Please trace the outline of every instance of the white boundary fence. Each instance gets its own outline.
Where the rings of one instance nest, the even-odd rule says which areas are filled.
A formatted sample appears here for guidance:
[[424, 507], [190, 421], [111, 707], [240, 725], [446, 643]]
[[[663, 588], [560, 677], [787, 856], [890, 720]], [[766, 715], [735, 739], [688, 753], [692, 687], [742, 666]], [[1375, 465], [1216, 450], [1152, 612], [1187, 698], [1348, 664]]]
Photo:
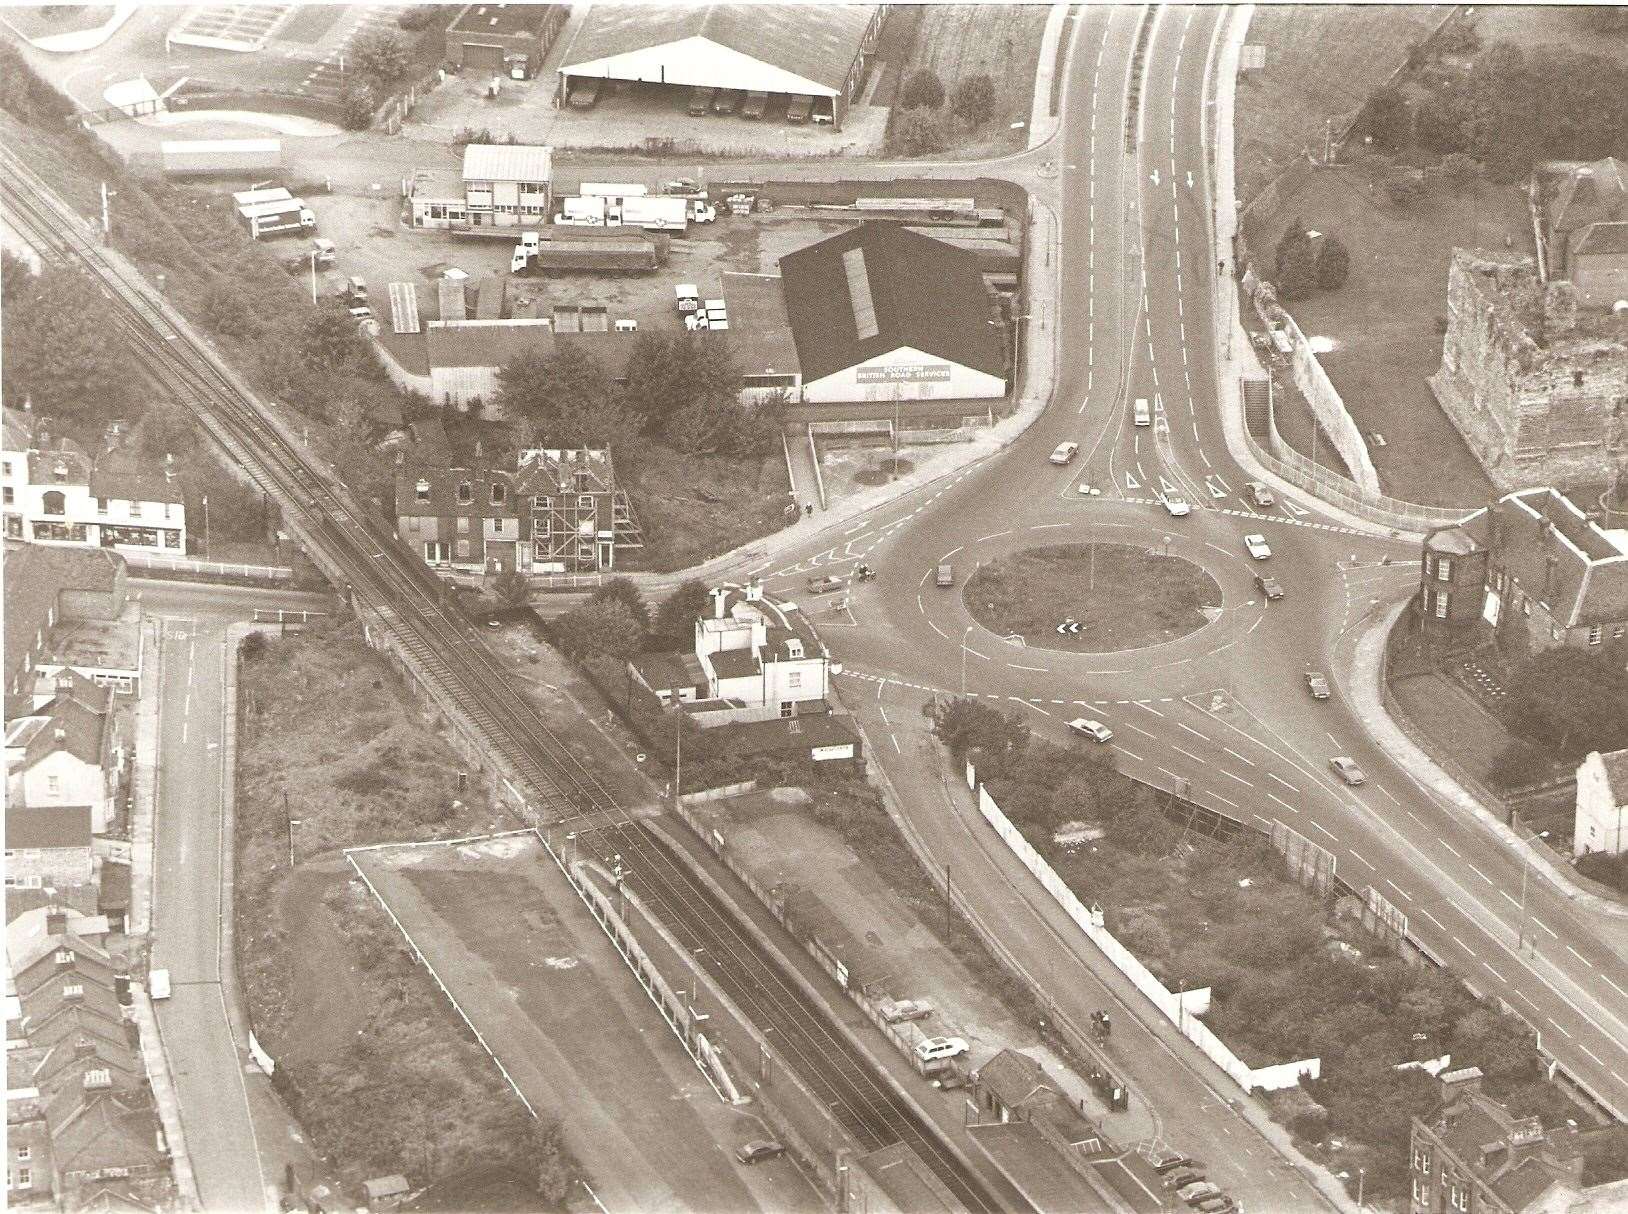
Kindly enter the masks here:
[[1230, 1076], [1247, 1093], [1295, 1086], [1303, 1076], [1314, 1080], [1320, 1076], [1320, 1057], [1253, 1068], [1246, 1065], [1199, 1019], [1210, 1007], [1209, 987], [1173, 993], [1104, 927], [1101, 909], [1086, 907], [1049, 864], [1010, 821], [977, 779], [974, 767], [966, 765], [967, 786], [977, 792], [980, 813], [1094, 945], [1147, 997], [1172, 1024]]

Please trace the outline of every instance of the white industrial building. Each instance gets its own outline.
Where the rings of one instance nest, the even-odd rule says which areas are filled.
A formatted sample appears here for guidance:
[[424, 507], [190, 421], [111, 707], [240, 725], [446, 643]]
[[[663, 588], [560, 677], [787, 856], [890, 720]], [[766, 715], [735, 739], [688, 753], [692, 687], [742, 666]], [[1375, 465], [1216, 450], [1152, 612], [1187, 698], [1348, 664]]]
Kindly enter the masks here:
[[551, 205], [552, 148], [539, 145], [493, 145], [471, 144], [466, 147], [461, 172], [455, 174], [449, 170], [419, 170], [407, 185], [413, 227], [429, 228], [535, 226], [548, 224]]
[[782, 97], [803, 95], [813, 99], [813, 120], [841, 126], [848, 105], [864, 80], [867, 60], [876, 47], [888, 6], [880, 4], [748, 4], [634, 5], [596, 4], [588, 11], [564, 57], [560, 73], [562, 102], [575, 82], [587, 79], [652, 83], [680, 87], [727, 88]]
[[976, 255], [892, 223], [870, 221], [780, 259], [785, 308], [797, 355], [802, 401], [813, 403], [997, 398], [1006, 393], [1007, 355], [1004, 331]]

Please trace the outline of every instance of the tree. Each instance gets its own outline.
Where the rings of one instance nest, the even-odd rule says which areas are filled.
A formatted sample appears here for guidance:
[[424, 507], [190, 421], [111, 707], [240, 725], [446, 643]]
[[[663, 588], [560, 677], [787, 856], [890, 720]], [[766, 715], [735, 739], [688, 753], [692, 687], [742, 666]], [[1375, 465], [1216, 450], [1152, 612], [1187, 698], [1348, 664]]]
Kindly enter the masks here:
[[979, 73], [966, 78], [957, 83], [951, 102], [951, 109], [968, 127], [977, 128], [992, 116], [997, 100], [995, 84], [989, 75]]
[[493, 590], [500, 600], [511, 607], [521, 607], [527, 602], [530, 590], [529, 580], [517, 571], [511, 569], [503, 572], [494, 579]]
[[589, 605], [621, 604], [638, 623], [642, 635], [649, 625], [649, 611], [638, 588], [630, 579], [623, 577], [613, 577], [605, 582], [593, 592], [588, 601]]
[[944, 151], [951, 144], [954, 132], [953, 116], [950, 112], [922, 108], [904, 111], [888, 139], [895, 153], [906, 156], [924, 156]]
[[99, 425], [140, 409], [139, 399], [132, 394], [128, 349], [113, 325], [109, 302], [89, 276], [74, 266], [47, 266], [36, 276], [23, 261], [6, 253], [0, 279], [6, 323], [0, 327], [0, 359], [6, 371], [6, 393], [9, 404], [29, 400], [37, 413]]
[[901, 90], [899, 104], [902, 109], [909, 110], [918, 108], [939, 109], [945, 101], [945, 90], [939, 77], [931, 69], [921, 68], [911, 73], [906, 79]]
[[1482, 172], [1482, 165], [1472, 156], [1463, 152], [1452, 152], [1444, 157], [1442, 163], [1443, 176], [1453, 191], [1462, 194], [1471, 188]]
[[522, 424], [527, 434], [548, 447], [611, 447], [620, 449], [631, 445], [639, 429], [638, 418], [620, 394], [613, 393], [610, 378], [594, 356], [577, 344], [561, 343], [548, 352], [533, 349], [519, 355], [500, 371], [498, 402], [505, 413]]
[[1344, 285], [1349, 275], [1350, 257], [1346, 247], [1337, 237], [1326, 235], [1316, 257], [1316, 284], [1324, 290], [1334, 290]]
[[958, 764], [970, 759], [977, 767], [981, 778], [987, 779], [1010, 775], [1022, 760], [1030, 742], [1030, 729], [1018, 718], [971, 699], [956, 698], [936, 705], [930, 710], [935, 733], [946, 745]]
[[247, 297], [234, 281], [223, 276], [217, 276], [208, 285], [200, 298], [199, 305], [204, 323], [213, 331], [227, 337], [246, 338], [255, 336], [260, 330], [259, 321], [249, 304]]
[[562, 615], [554, 622], [553, 630], [557, 644], [569, 657], [576, 658], [597, 654], [624, 661], [642, 650], [644, 642], [643, 622], [621, 601], [606, 601], [586, 604]]
[[361, 81], [353, 81], [346, 84], [342, 90], [338, 101], [341, 111], [342, 123], [348, 130], [366, 130], [372, 125], [374, 112], [378, 107], [371, 88]]
[[1378, 144], [1393, 149], [1398, 149], [1406, 145], [1412, 137], [1412, 117], [1406, 99], [1395, 86], [1382, 86], [1371, 95], [1366, 108], [1365, 121], [1367, 131]]
[[675, 588], [658, 606], [653, 619], [649, 640], [652, 647], [660, 650], [687, 649], [693, 642], [695, 621], [710, 612], [711, 602], [710, 592], [703, 582], [692, 579]]
[[625, 369], [621, 398], [628, 410], [639, 418], [645, 432], [660, 432], [679, 449], [699, 453], [756, 454], [764, 448], [754, 431], [753, 409], [740, 401], [742, 377], [731, 347], [687, 332], [651, 333], [638, 336]]
[[1317, 282], [1318, 266], [1312, 239], [1303, 222], [1297, 217], [1289, 226], [1276, 248], [1276, 270], [1274, 285], [1280, 298], [1287, 300], [1303, 298], [1311, 294]]
[[406, 75], [410, 65], [409, 49], [405, 41], [397, 31], [382, 29], [364, 35], [353, 42], [350, 51], [351, 60], [358, 74], [385, 85], [392, 84]]
[[1529, 660], [1511, 677], [1503, 714], [1515, 734], [1547, 748], [1555, 759], [1570, 766], [1590, 751], [1605, 753], [1628, 746], [1628, 674], [1622, 670], [1620, 656], [1614, 663], [1595, 650], [1564, 648], [1545, 652]]
[[309, 371], [328, 374], [350, 370], [360, 364], [367, 352], [354, 320], [343, 310], [337, 307], [328, 307], [313, 311], [304, 322], [298, 336], [300, 360]]

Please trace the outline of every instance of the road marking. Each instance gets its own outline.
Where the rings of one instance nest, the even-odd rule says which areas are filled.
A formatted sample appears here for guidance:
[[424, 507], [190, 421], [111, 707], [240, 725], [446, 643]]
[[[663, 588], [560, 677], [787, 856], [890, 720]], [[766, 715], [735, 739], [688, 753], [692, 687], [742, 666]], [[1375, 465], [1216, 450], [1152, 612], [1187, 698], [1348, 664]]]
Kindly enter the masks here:
[[1481, 964], [1501, 982], [1506, 982], [1505, 976], [1489, 964], [1484, 961]]
[[1539, 1010], [1537, 1005], [1523, 990], [1515, 992], [1535, 1010]]
[[1603, 1065], [1603, 1060], [1599, 1058], [1596, 1054], [1585, 1045], [1579, 1043], [1579, 1048], [1585, 1052], [1597, 1064]]
[[1626, 991], [1607, 976], [1602, 975], [1602, 979], [1621, 995], [1628, 997], [1628, 991]]
[[1426, 917], [1441, 930], [1445, 931], [1445, 925], [1440, 922], [1428, 909], [1421, 909], [1420, 913]]
[[1373, 865], [1354, 849], [1348, 849], [1351, 856], [1355, 859], [1371, 869], [1377, 871]]
[[1126, 721], [1125, 726], [1135, 730], [1151, 740], [1157, 740], [1153, 734], [1141, 728], [1132, 722]]
[[1273, 772], [1267, 772], [1268, 778], [1273, 779], [1292, 793], [1298, 794], [1300, 790]]
[[1196, 763], [1202, 765], [1204, 761], [1198, 756], [1178, 746], [1171, 744], [1170, 749], [1190, 759]]
[[1404, 898], [1411, 901], [1411, 896], [1407, 892], [1390, 880], [1386, 878], [1386, 883], [1394, 889]]
[[1255, 763], [1231, 748], [1223, 747], [1224, 752], [1231, 755], [1248, 766], [1255, 767]]
[[1520, 903], [1511, 895], [1507, 891], [1500, 889], [1500, 892], [1505, 899], [1518, 908], [1520, 907]]
[[1569, 952], [1586, 966], [1590, 968], [1594, 968], [1593, 963], [1591, 962], [1570, 945], [1567, 945], [1567, 951]]
[[1176, 721], [1178, 726], [1197, 737], [1206, 742], [1210, 741], [1207, 737], [1199, 731], [1181, 721]]
[[1337, 842], [1337, 837], [1333, 833], [1314, 820], [1312, 824], [1315, 828], [1320, 830], [1326, 835]]
[[[1014, 663], [1007, 663], [1008, 667], [1032, 672], [1049, 673], [1049, 668], [1027, 666]], [[1055, 701], [1060, 703], [1062, 701]]]
[[1137, 705], [1156, 716], [1163, 717], [1166, 715], [1158, 711], [1145, 702], [1137, 701]]
[[1117, 753], [1122, 754], [1134, 760], [1139, 762], [1143, 761], [1140, 755], [1130, 751], [1130, 750], [1122, 745], [1116, 748]]
[[1229, 777], [1243, 784], [1247, 787], [1254, 787], [1251, 781], [1224, 769], [1218, 769], [1220, 773]]
[[1451, 938], [1463, 948], [1467, 953], [1473, 957], [1477, 955], [1468, 945], [1454, 934]]
[[976, 542], [981, 543], [1012, 534], [1011, 530], [1009, 529], [980, 537]]
[[1529, 916], [1530, 920], [1540, 928], [1549, 934], [1551, 937], [1558, 938], [1557, 934], [1545, 924], [1534, 914]]
[[1548, 1017], [1548, 1023], [1570, 1040], [1573, 1035], [1551, 1017]]
[[1300, 810], [1286, 801], [1279, 797], [1275, 793], [1267, 792], [1268, 797], [1272, 799], [1289, 811], [1298, 814]]
[[1462, 860], [1462, 855], [1449, 843], [1444, 840], [1439, 840], [1440, 844], [1457, 857]]
[[1472, 864], [1466, 862], [1466, 866], [1473, 872], [1474, 872], [1490, 885], [1494, 884], [1489, 877], [1488, 877]]
[[889, 737], [897, 754], [902, 754], [902, 751], [897, 740], [896, 736], [891, 733], [890, 732]]
[[951, 638], [933, 621], [929, 620], [928, 622], [930, 627], [942, 638], [947, 640]]

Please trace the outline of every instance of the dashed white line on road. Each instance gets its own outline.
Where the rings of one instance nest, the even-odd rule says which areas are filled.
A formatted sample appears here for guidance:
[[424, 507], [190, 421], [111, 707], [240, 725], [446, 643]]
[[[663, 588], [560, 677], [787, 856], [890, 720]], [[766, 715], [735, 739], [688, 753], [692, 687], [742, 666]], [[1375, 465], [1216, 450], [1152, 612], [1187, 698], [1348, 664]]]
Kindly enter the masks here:
[[1009, 529], [1004, 531], [994, 533], [980, 537], [976, 542], [980, 543], [1009, 535], [1012, 533]]
[[1461, 860], [1463, 856], [1451, 844], [1444, 840], [1439, 840], [1440, 844]]
[[1412, 900], [1411, 896], [1406, 891], [1387, 878], [1385, 883], [1395, 890], [1404, 898], [1410, 901]]
[[1151, 740], [1156, 740], [1155, 735], [1141, 728], [1133, 723], [1134, 722], [1125, 722], [1126, 727], [1135, 730]]
[[1597, 1064], [1603, 1065], [1603, 1060], [1599, 1058], [1596, 1054], [1585, 1045], [1579, 1043], [1579, 1048], [1585, 1052]]
[[951, 638], [933, 621], [929, 620], [928, 622], [930, 627], [942, 638], [947, 640]]
[[1602, 975], [1602, 979], [1621, 995], [1628, 997], [1628, 991], [1626, 991], [1610, 978]]
[[1170, 749], [1192, 760], [1196, 763], [1202, 764], [1203, 760], [1198, 756], [1178, 746], [1171, 744]]
[[1222, 774], [1243, 784], [1247, 787], [1255, 787], [1250, 780], [1224, 769], [1218, 769]]
[[1490, 885], [1494, 884], [1489, 877], [1488, 877], [1475, 866], [1466, 862], [1466, 866], [1473, 872], [1474, 872]]
[[1520, 903], [1511, 895], [1507, 891], [1500, 889], [1500, 894], [1514, 906], [1519, 907]]
[[1238, 752], [1224, 746], [1223, 750], [1228, 754], [1251, 767], [1255, 766], [1254, 762], [1250, 760]]
[[1477, 955], [1471, 947], [1455, 935], [1451, 937], [1463, 950], [1473, 957]]
[[1300, 790], [1273, 772], [1267, 772], [1268, 778], [1272, 779], [1287, 789], [1292, 793], [1298, 793]]
[[1545, 924], [1534, 914], [1529, 916], [1532, 922], [1552, 937], [1558, 938], [1557, 934]]
[[1570, 945], [1567, 945], [1567, 951], [1569, 952], [1586, 966], [1592, 969], [1594, 964], [1591, 962]]
[[1300, 813], [1299, 809], [1279, 797], [1275, 793], [1267, 792], [1268, 796], [1286, 809], [1293, 813]]
[[1183, 729], [1204, 741], [1209, 742], [1207, 736], [1183, 722], [1177, 721], [1178, 726]]
[[1373, 870], [1375, 867], [1354, 849], [1348, 849], [1351, 857]]
[[1337, 836], [1317, 822], [1313, 821], [1312, 824], [1315, 828], [1320, 830], [1331, 839], [1335, 839], [1337, 842]]
[[890, 732], [889, 737], [897, 754], [902, 754], [902, 752], [898, 742], [896, 736], [891, 733]]
[[1571, 1040], [1572, 1034], [1568, 1031], [1551, 1017], [1549, 1017], [1547, 1022], [1551, 1025], [1564, 1036]]
[[1505, 977], [1496, 969], [1484, 961], [1481, 964], [1501, 982], [1506, 982]]
[[1445, 925], [1440, 922], [1428, 909], [1422, 909], [1420, 913], [1430, 920], [1434, 924], [1445, 932]]
[[1166, 715], [1160, 712], [1144, 702], [1137, 701], [1138, 706], [1143, 708], [1154, 715], [1162, 718]]
[[[1033, 672], [1048, 673], [1048, 668], [1028, 666], [1015, 663], [1006, 663], [1010, 667], [1016, 669]], [[1055, 701], [1060, 703], [1062, 701]]]
[[1515, 992], [1534, 1009], [1538, 1009], [1538, 1005], [1523, 991], [1519, 991]]
[[1116, 748], [1116, 753], [1124, 755], [1138, 762], [1142, 761], [1142, 757], [1122, 745]]

